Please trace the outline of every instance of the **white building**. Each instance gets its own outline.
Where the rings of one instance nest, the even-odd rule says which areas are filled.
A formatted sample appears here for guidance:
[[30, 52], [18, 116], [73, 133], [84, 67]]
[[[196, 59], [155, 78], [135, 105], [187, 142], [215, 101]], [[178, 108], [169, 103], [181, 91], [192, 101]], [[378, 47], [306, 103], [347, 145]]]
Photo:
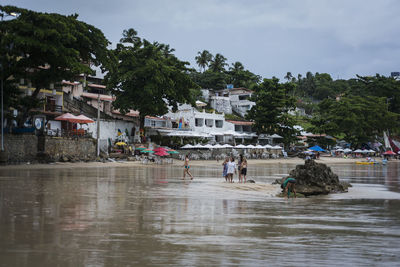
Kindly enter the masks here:
[[247, 113], [255, 104], [255, 102], [249, 100], [253, 92], [254, 91], [244, 88], [234, 88], [232, 89], [227, 89], [215, 91], [215, 95], [209, 96], [210, 106], [218, 112], [223, 112], [227, 114], [232, 114], [233, 110], [237, 113], [243, 118]]

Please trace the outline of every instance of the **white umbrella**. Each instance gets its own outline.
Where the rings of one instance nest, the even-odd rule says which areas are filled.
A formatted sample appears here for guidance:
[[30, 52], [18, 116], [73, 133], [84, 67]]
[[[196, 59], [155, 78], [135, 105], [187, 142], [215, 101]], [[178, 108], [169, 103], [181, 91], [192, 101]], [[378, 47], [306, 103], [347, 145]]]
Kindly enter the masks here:
[[344, 152], [344, 149], [340, 148], [335, 150], [338, 152]]
[[266, 149], [270, 149], [274, 148], [270, 145], [268, 144], [263, 147]]
[[250, 144], [251, 145], [247, 145], [246, 148], [251, 149], [257, 148], [255, 146]]
[[269, 137], [274, 138], [282, 138], [284, 137], [277, 135], [279, 134], [274, 134]]
[[242, 144], [238, 144], [240, 145], [236, 145], [235, 148], [244, 149], [246, 148], [246, 146]]
[[181, 147], [183, 149], [188, 149], [193, 148], [193, 145], [189, 144], [187, 144]]
[[214, 146], [210, 144], [207, 144], [202, 147], [209, 149], [215, 148], [214, 147]]
[[255, 147], [255, 148], [260, 149], [264, 149], [264, 146], [257, 144]]
[[217, 144], [212, 147], [216, 149], [224, 148], [222, 145], [218, 144]]
[[198, 149], [206, 148], [201, 144], [197, 144], [192, 147]]
[[354, 151], [352, 152], [354, 153], [363, 153], [363, 150], [359, 149], [358, 149]]
[[282, 147], [278, 145], [274, 146], [273, 145], [272, 149], [276, 149], [279, 150], [277, 149], [282, 149]]
[[224, 148], [231, 148], [234, 147], [228, 144], [225, 144], [221, 146]]
[[343, 152], [348, 153], [353, 151], [349, 148], [347, 148], [343, 150], [345, 151]]

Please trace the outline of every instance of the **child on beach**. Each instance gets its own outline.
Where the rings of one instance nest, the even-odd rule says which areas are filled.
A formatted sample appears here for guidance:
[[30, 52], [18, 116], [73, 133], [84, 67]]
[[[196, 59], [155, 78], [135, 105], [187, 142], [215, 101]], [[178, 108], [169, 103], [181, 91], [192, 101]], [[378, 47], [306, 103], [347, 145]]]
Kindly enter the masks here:
[[189, 165], [189, 158], [187, 154], [185, 157], [185, 161], [183, 166], [184, 166], [183, 178], [184, 180], [187, 173], [191, 178], [192, 181], [193, 179], [193, 177], [189, 170], [190, 166]]

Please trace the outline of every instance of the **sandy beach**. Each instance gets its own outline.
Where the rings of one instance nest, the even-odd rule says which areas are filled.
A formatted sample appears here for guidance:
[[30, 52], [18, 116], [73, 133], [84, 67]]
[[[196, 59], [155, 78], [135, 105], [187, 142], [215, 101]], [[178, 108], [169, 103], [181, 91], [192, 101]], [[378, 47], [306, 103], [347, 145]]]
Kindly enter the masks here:
[[[46, 164], [31, 164], [27, 163], [15, 165], [6, 165], [0, 166], [0, 169], [37, 169], [60, 168], [80, 168], [103, 167], [127, 167], [132, 166], [155, 167], [170, 165], [182, 166], [184, 162], [175, 158], [172, 164], [163, 164], [163, 165], [152, 163], [144, 164], [140, 161], [117, 161], [113, 162], [109, 161], [104, 162], [77, 162], [73, 163], [69, 162], [58, 162]], [[248, 166], [255, 165], [291, 164], [295, 165], [304, 163], [304, 159], [299, 158], [264, 159], [248, 159]], [[322, 157], [315, 161], [329, 165], [354, 163], [357, 161], [365, 161], [365, 158], [359, 158], [355, 159], [351, 158]], [[194, 167], [203, 166], [220, 166], [223, 161], [209, 160], [191, 160], [190, 165]], [[381, 158], [376, 158], [377, 162], [381, 162]], [[392, 160], [388, 163], [399, 161], [397, 160]]]

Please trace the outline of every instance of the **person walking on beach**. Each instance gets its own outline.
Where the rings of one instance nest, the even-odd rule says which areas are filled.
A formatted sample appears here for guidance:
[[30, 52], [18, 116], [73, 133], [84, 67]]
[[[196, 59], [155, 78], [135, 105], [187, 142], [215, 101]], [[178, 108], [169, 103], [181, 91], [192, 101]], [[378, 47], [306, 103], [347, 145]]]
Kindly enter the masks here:
[[184, 180], [187, 173], [191, 178], [192, 181], [193, 179], [193, 177], [189, 170], [190, 168], [189, 162], [189, 158], [187, 154], [185, 157], [184, 163], [183, 167], [184, 166], [183, 178]]
[[224, 177], [226, 182], [230, 181], [228, 179], [227, 169], [227, 165], [229, 161], [229, 158], [227, 157], [226, 156], [225, 160], [222, 165], [223, 165], [223, 177]]
[[233, 183], [233, 176], [234, 172], [235, 174], [237, 173], [236, 168], [236, 164], [233, 157], [231, 157], [229, 162], [227, 164], [227, 169], [228, 181], [231, 183]]
[[238, 179], [240, 184], [242, 181], [241, 168], [241, 164], [243, 159], [243, 155], [241, 154], [240, 154], [238, 162]]
[[246, 183], [247, 167], [247, 160], [244, 156], [241, 161], [241, 166], [240, 168], [241, 176], [240, 176], [242, 181], [238, 181], [242, 183], [244, 178], [244, 183]]

